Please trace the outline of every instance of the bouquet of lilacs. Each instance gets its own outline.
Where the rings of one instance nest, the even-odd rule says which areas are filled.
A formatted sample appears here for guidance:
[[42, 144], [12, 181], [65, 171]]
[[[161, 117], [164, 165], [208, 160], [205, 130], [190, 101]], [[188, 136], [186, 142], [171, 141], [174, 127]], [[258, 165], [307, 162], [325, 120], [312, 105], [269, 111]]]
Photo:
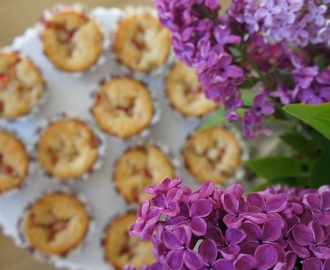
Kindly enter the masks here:
[[200, 81], [203, 85], [205, 96], [210, 99], [221, 103], [220, 109], [205, 122], [201, 128], [205, 128], [229, 122], [240, 125], [246, 138], [252, 138], [263, 134], [269, 136], [274, 135], [274, 129], [282, 142], [285, 149], [279, 157], [250, 160], [246, 164], [258, 175], [267, 180], [266, 186], [282, 183], [288, 183], [293, 186], [312, 187], [316, 188], [329, 183], [330, 165], [330, 19], [329, 0], [232, 0], [230, 7], [224, 13], [218, 0], [154, 0], [162, 25], [169, 29], [172, 35], [172, 44], [177, 57], [191, 67], [195, 68]]
[[[228, 121], [242, 121], [244, 134], [250, 138], [262, 134], [271, 135], [273, 131], [262, 124], [264, 116], [274, 115], [279, 118], [285, 118], [281, 110], [282, 106], [293, 103], [312, 104], [321, 104], [330, 101], [330, 21], [329, 0], [233, 0], [226, 16], [218, 16], [221, 8], [218, 0], [154, 0], [162, 24], [169, 29], [172, 35], [173, 48], [178, 58], [183, 61], [189, 66], [194, 67], [200, 80], [204, 86], [206, 97], [221, 103], [227, 111], [226, 117]], [[251, 102], [246, 97], [253, 85], [257, 85]]]
[[[142, 240], [152, 239], [153, 245], [153, 252], [157, 261], [152, 265], [143, 267], [144, 270], [184, 270], [205, 270], [209, 269], [220, 270], [264, 270], [268, 269], [285, 270], [299, 269], [308, 270], [330, 270], [330, 186], [323, 186], [318, 189], [283, 188], [279, 186], [268, 188], [261, 192], [251, 193], [244, 199], [243, 195], [244, 191], [241, 185], [234, 184], [224, 189], [216, 188], [212, 182], [205, 183], [202, 187], [193, 192], [187, 186], [181, 186], [181, 179], [165, 179], [162, 183], [145, 189], [154, 197], [149, 201], [145, 201], [138, 213], [138, 220], [132, 225], [130, 233], [133, 237], [139, 235]], [[126, 266], [125, 270], [134, 270], [134, 267]]]

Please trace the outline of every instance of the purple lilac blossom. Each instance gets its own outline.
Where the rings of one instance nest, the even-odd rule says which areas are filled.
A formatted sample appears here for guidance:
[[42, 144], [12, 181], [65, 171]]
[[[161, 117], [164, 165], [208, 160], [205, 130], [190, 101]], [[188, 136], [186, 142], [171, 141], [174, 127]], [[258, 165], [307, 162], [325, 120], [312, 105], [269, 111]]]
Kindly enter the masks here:
[[[330, 186], [324, 186], [317, 189], [300, 189], [277, 186], [268, 188], [263, 191], [250, 194], [247, 198], [243, 197], [244, 190], [239, 184], [232, 185], [225, 189], [217, 188], [210, 182], [206, 183], [200, 188], [193, 192], [188, 188], [181, 185], [181, 179], [165, 179], [162, 183], [146, 189], [155, 197], [160, 194], [166, 198], [174, 191], [179, 190], [181, 195], [172, 201], [173, 209], [180, 208], [179, 212], [172, 212], [149, 201], [145, 202], [138, 213], [138, 218], [131, 228], [131, 235], [138, 235], [143, 239], [152, 239], [156, 263], [150, 266], [146, 266], [141, 269], [148, 270], [161, 269], [168, 270], [173, 269], [177, 270], [194, 269], [203, 270], [210, 269], [233, 270], [257, 269], [264, 270], [271, 269], [275, 270], [312, 269], [329, 270], [330, 264], [330, 231], [329, 227], [330, 201]], [[150, 233], [146, 234], [143, 229], [145, 227], [152, 228]], [[134, 270], [134, 266], [127, 269]]]
[[[218, 15], [221, 8], [218, 0], [154, 0], [155, 5], [158, 10], [161, 23], [171, 31], [173, 48], [178, 58], [183, 61], [189, 66], [195, 68], [200, 82], [203, 84], [206, 97], [222, 104], [228, 111], [226, 120], [242, 122], [244, 135], [250, 139], [263, 133], [268, 136], [274, 135], [271, 130], [264, 126], [263, 119], [275, 112], [274, 102], [280, 106], [292, 103], [319, 104], [330, 101], [330, 69], [320, 70], [313, 55], [324, 57], [329, 52], [330, 40], [330, 13], [327, 6], [330, 0], [317, 1], [313, 0], [233, 0], [225, 18]], [[248, 80], [259, 82], [261, 92], [257, 94], [253, 105], [244, 103], [242, 96], [243, 83]], [[326, 66], [330, 65], [329, 60]]]
[[[261, 134], [270, 136], [274, 133], [263, 124], [263, 119], [275, 112], [274, 102], [283, 105], [294, 103], [319, 104], [330, 101], [330, 82], [329, 69], [320, 70], [313, 58], [310, 47], [314, 46], [321, 56], [323, 51], [329, 51], [330, 37], [330, 13], [327, 8], [328, 0], [321, 1], [307, 0], [265, 0], [257, 1], [233, 0], [225, 18], [218, 15], [221, 8], [217, 0], [154, 0], [161, 23], [171, 31], [173, 48], [178, 58], [196, 70], [199, 80], [204, 86], [204, 93], [207, 98], [221, 103], [224, 108], [228, 110], [226, 120], [242, 122], [244, 135], [250, 139]], [[258, 81], [262, 92], [257, 94], [254, 104], [244, 104], [242, 96], [242, 85], [247, 80]]]
[[310, 44], [327, 44], [329, 41], [329, 31], [326, 31], [326, 26], [330, 18], [330, 14], [327, 5], [321, 1], [309, 0], [269, 0], [253, 1], [235, 0], [228, 13], [232, 19], [240, 23], [245, 23], [247, 31], [251, 34], [257, 33], [262, 34], [267, 43], [275, 43], [283, 41], [298, 47], [305, 47]]

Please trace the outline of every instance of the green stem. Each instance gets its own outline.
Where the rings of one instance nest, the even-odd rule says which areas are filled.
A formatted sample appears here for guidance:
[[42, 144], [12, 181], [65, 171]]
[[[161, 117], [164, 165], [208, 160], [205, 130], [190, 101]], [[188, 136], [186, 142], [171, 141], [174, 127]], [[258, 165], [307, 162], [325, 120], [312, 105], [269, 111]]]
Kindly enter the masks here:
[[274, 87], [268, 79], [258, 67], [251, 57], [249, 55], [246, 47], [244, 43], [234, 47], [242, 53], [243, 60], [244, 59], [250, 65], [257, 74], [260, 80], [266, 85], [269, 90], [274, 90]]
[[205, 6], [201, 5], [195, 4], [194, 3], [193, 8], [207, 18], [212, 20], [213, 21], [215, 25], [219, 25], [218, 14]]
[[246, 54], [246, 60], [257, 74], [258, 74], [260, 80], [266, 85], [269, 90], [274, 90], [274, 87], [267, 78], [261, 71], [257, 66], [255, 62]]
[[288, 120], [287, 119], [285, 112], [283, 110], [281, 105], [274, 100], [273, 99], [273, 103], [275, 107], [276, 111], [275, 115], [280, 119]]

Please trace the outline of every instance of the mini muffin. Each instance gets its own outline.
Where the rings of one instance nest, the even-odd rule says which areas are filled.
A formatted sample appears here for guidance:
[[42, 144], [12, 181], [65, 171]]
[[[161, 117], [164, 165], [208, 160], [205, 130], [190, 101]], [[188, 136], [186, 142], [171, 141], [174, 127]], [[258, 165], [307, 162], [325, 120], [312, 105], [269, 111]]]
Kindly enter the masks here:
[[97, 23], [85, 13], [67, 10], [55, 13], [53, 16], [44, 22], [44, 29], [41, 35], [44, 51], [51, 62], [58, 68], [68, 72], [80, 72], [88, 69], [95, 64], [101, 55], [103, 50], [103, 35]]
[[29, 163], [29, 158], [23, 143], [16, 137], [6, 131], [0, 130], [0, 193], [8, 191], [14, 189], [18, 187], [23, 183], [26, 178], [28, 173]]
[[224, 184], [228, 178], [230, 178], [241, 165], [242, 153], [240, 144], [233, 133], [227, 129], [220, 127], [216, 127], [197, 132], [188, 138], [183, 150], [183, 155], [186, 166], [193, 176], [203, 182], [211, 180], [219, 184]]
[[139, 71], [148, 73], [164, 64], [169, 57], [171, 45], [171, 40], [169, 32], [164, 28], [163, 28], [156, 17], [146, 13], [142, 14], [132, 15], [124, 18], [119, 22], [115, 34], [113, 48], [117, 58], [122, 64], [135, 71]]
[[77, 199], [73, 196], [62, 192], [57, 192], [55, 193], [49, 194], [39, 199], [28, 209], [23, 221], [23, 234], [30, 246], [44, 253], [51, 255], [60, 255], [65, 256], [82, 242], [87, 234], [90, 221], [88, 213], [84, 205]]
[[175, 178], [175, 169], [167, 155], [157, 146], [153, 145], [143, 145], [128, 149], [118, 160], [115, 166], [114, 180], [118, 191], [128, 202], [143, 203], [144, 200], [149, 199], [150, 196], [145, 192], [145, 188], [150, 185], [160, 184], [165, 178]]
[[166, 83], [166, 89], [168, 98], [173, 108], [181, 113], [186, 116], [200, 117], [208, 114], [217, 108], [220, 105], [213, 101], [206, 99], [202, 85], [199, 83], [197, 75], [195, 74], [195, 70], [186, 66], [183, 62], [177, 62], [171, 69], [169, 72]]
[[91, 169], [98, 156], [98, 139], [88, 125], [76, 119], [65, 118], [52, 123], [45, 129], [41, 135], [37, 145], [38, 158], [43, 168], [52, 176], [64, 180], [78, 178]]
[[102, 130], [111, 135], [126, 139], [138, 134], [150, 125], [154, 114], [154, 110], [152, 98], [146, 86], [139, 82], [130, 78], [124, 77], [119, 77], [103, 82], [95, 96], [92, 111], [94, 117], [97, 124]]
[[7, 119], [14, 119], [29, 114], [38, 104], [45, 92], [45, 84], [38, 69], [30, 60], [15, 52], [2, 52], [0, 55], [0, 117], [3, 117]]
[[153, 263], [155, 260], [154, 256], [152, 252], [152, 245], [151, 241], [142, 241], [137, 237], [133, 237], [129, 235], [129, 230], [131, 226], [136, 220], [137, 218], [135, 213], [128, 213], [114, 219], [106, 230], [103, 241], [103, 246], [105, 254], [106, 260], [110, 263], [118, 270], [122, 270], [125, 265], [130, 265], [134, 266], [138, 269], [145, 265]]

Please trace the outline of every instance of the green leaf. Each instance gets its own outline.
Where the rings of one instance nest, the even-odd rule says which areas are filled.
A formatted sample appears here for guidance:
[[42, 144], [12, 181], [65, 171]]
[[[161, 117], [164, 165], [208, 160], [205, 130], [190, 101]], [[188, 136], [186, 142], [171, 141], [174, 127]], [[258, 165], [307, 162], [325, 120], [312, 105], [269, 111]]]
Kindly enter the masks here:
[[294, 150], [299, 153], [305, 155], [310, 158], [315, 158], [317, 154], [317, 148], [313, 142], [307, 139], [303, 136], [297, 133], [287, 133], [280, 135], [280, 139]]
[[326, 67], [326, 59], [323, 54], [321, 54], [314, 58], [314, 62], [318, 65], [319, 69], [322, 70]]
[[314, 131], [312, 133], [314, 141], [319, 145], [322, 150], [322, 152], [318, 158], [311, 164], [310, 176], [309, 179], [309, 186], [313, 188], [317, 188], [321, 186], [326, 184], [330, 184], [330, 141], [318, 132]]
[[241, 57], [243, 55], [240, 49], [237, 48], [233, 46], [231, 46], [230, 45], [229, 50], [234, 57]]
[[227, 112], [223, 107], [220, 107], [217, 112], [216, 112], [207, 119], [202, 125], [199, 130], [204, 130], [213, 127], [217, 126], [222, 125], [227, 122], [226, 121], [225, 116]]
[[267, 158], [263, 158], [246, 161], [245, 164], [252, 169], [255, 173], [261, 177], [269, 180], [279, 178], [292, 177], [298, 175], [302, 173], [302, 167], [300, 163], [293, 158], [285, 157], [271, 157]]
[[240, 85], [239, 86], [240, 89], [250, 89], [256, 85], [259, 81], [259, 80], [255, 78], [256, 79], [247, 79]]
[[255, 93], [248, 91], [250, 92], [244, 91], [241, 92], [241, 97], [244, 105], [247, 106], [253, 106], [254, 104], [253, 100], [254, 102]]
[[247, 106], [253, 106], [254, 104], [254, 102], [253, 102], [256, 95], [260, 90], [260, 86], [261, 85], [257, 84], [252, 87], [252, 88], [241, 91], [241, 97], [244, 105]]
[[312, 164], [310, 174], [309, 182], [309, 187], [313, 188], [317, 188], [323, 185], [330, 184], [330, 153], [322, 153], [320, 157]]
[[317, 105], [295, 104], [291, 104], [284, 107], [283, 109], [288, 113], [305, 122], [317, 130], [327, 138], [330, 140], [330, 103], [323, 103], [325, 104]]

